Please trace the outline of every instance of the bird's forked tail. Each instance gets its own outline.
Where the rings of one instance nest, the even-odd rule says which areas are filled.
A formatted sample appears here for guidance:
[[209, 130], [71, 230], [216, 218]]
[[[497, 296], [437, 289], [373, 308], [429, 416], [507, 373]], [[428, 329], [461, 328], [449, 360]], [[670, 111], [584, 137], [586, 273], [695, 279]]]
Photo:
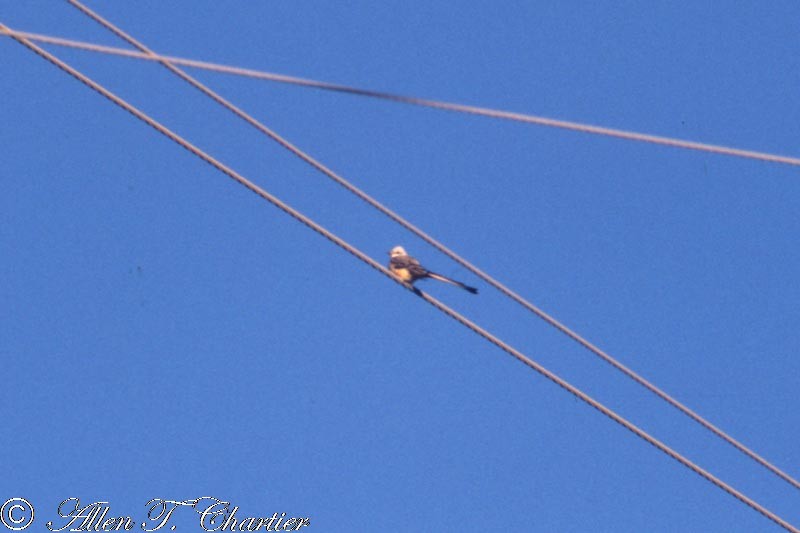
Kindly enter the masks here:
[[473, 294], [477, 294], [478, 290], [461, 282], [454, 280], [433, 272], [428, 272], [428, 277], [441, 281], [455, 285]]

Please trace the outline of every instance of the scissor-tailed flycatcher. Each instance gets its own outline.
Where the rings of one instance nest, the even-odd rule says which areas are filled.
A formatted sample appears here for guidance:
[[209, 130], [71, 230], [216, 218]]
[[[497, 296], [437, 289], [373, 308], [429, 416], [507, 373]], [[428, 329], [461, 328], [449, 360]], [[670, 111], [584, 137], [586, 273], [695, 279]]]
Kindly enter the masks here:
[[418, 260], [408, 255], [402, 246], [396, 246], [389, 252], [390, 256], [389, 269], [398, 277], [403, 280], [412, 284], [419, 279], [430, 278], [456, 285], [474, 294], [477, 294], [477, 289], [460, 282], [427, 270], [421, 266]]

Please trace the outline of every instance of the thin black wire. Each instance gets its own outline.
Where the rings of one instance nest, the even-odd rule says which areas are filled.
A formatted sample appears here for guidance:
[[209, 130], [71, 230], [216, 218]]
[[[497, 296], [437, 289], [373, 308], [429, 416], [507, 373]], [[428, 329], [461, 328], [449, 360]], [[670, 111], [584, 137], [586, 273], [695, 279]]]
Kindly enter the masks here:
[[77, 0], [67, 0], [75, 7], [99, 24], [152, 58], [156, 59], [170, 71], [263, 133], [362, 200], [443, 253], [520, 305], [627, 376], [742, 453], [795, 488], [800, 490], [800, 482], [773, 464], [637, 373], [565, 325], [459, 255], [384, 205], [256, 119], [202, 83], [178, 68], [112, 23]]
[[[403, 282], [384, 267], [356, 248], [227, 166], [217, 160], [66, 63], [24, 38], [14, 37], [18, 42], [97, 92], [182, 147], [293, 217], [395, 282], [413, 292], [438, 309], [555, 383], [650, 444], [788, 531], [800, 533], [800, 530], [660, 441], [602, 404], [468, 319], [432, 297]], [[0, 22], [0, 29], [7, 28]]]
[[[82, 49], [100, 53], [119, 55], [144, 60], [167, 62], [200, 69], [270, 81], [385, 100], [403, 104], [419, 106], [443, 110], [563, 129], [597, 135], [609, 136], [621, 139], [764, 161], [795, 166], [800, 166], [800, 158], [763, 152], [644, 133], [528, 114], [397, 94], [311, 79], [173, 56], [151, 55], [124, 49], [29, 32], [13, 32], [17, 36], [41, 42]], [[5, 35], [12, 36], [8, 31]]]

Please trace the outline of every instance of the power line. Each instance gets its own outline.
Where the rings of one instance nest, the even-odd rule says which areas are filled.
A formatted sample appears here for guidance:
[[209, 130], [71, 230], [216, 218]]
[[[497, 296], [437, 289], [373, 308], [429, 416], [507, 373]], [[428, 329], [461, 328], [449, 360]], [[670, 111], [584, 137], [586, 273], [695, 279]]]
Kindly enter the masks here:
[[214, 91], [151, 50], [115, 25], [77, 0], [68, 0], [71, 4], [98, 23], [141, 51], [149, 59], [155, 58], [173, 73], [290, 151], [295, 155], [394, 221], [437, 249], [520, 305], [630, 378], [757, 463], [799, 490], [800, 482], [743, 444], [655, 385], [530, 302], [442, 244], [323, 164]]
[[796, 166], [800, 166], [800, 157], [796, 157], [675, 138], [546, 117], [491, 108], [397, 94], [258, 70], [172, 56], [140, 53], [124, 49], [41, 34], [6, 30], [4, 34], [57, 45], [145, 60], [164, 62], [222, 73], [362, 96], [418, 106], [544, 126], [647, 143]]
[[[360, 260], [417, 295], [433, 306], [547, 378], [650, 444], [788, 531], [800, 533], [800, 530], [649, 434], [591, 397], [457, 312], [430, 296], [403, 282], [384, 267], [356, 248], [227, 166], [170, 130], [137, 108], [61, 60], [25, 38], [15, 36], [14, 39], [54, 65], [61, 69], [185, 149], [247, 188]], [[0, 29], [6, 28], [1, 22]]]

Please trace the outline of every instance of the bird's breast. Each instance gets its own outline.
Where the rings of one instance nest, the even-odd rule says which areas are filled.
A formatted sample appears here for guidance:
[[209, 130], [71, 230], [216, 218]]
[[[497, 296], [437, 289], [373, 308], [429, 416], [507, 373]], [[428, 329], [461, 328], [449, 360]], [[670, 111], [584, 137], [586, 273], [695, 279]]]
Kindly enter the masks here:
[[412, 276], [410, 272], [407, 268], [392, 266], [391, 265], [390, 269], [394, 274], [404, 281], [412, 281]]

